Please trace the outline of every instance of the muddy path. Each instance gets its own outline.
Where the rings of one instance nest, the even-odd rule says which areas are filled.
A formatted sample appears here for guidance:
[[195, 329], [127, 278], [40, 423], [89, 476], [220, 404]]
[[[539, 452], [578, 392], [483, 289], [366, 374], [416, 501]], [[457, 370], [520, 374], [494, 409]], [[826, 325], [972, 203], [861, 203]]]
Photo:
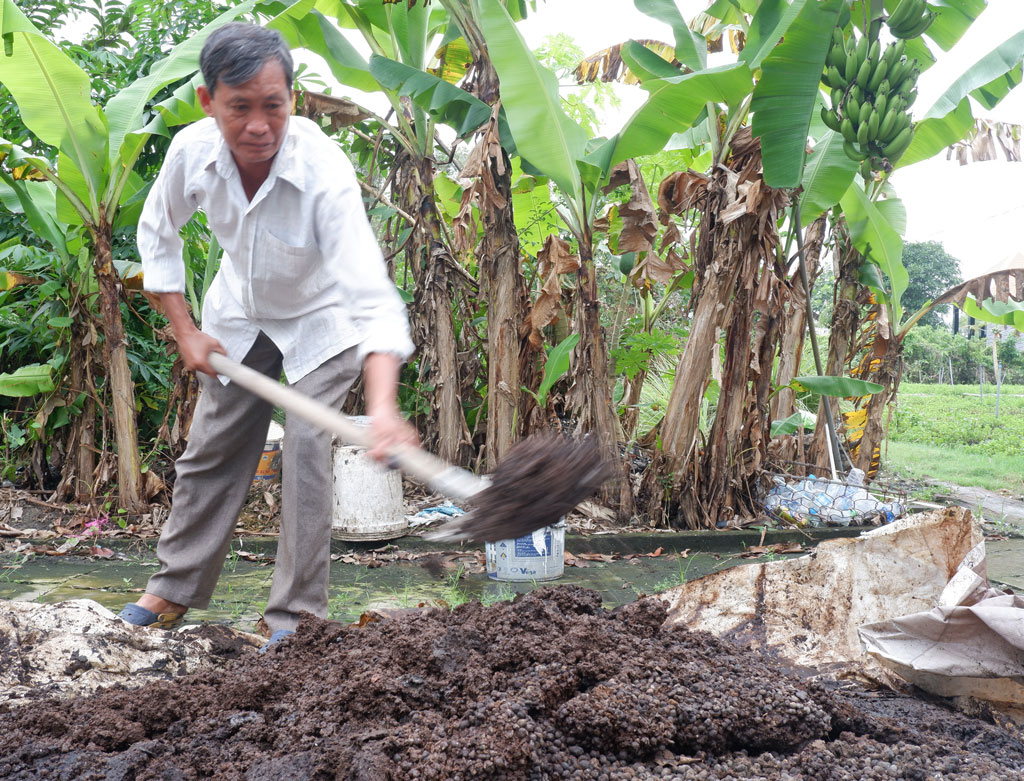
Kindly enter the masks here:
[[603, 610], [595, 591], [548, 587], [487, 608], [473, 602], [453, 610], [414, 611], [357, 628], [308, 619], [295, 637], [264, 656], [253, 654], [216, 670], [130, 691], [114, 690], [69, 702], [43, 701], [0, 713], [0, 777], [19, 779], [521, 779], [783, 778], [846, 779], [1024, 779], [1024, 746], [1006, 731], [914, 698], [826, 689], [785, 674], [774, 661], [707, 635], [663, 628], [664, 604], [648, 598], [613, 611]]

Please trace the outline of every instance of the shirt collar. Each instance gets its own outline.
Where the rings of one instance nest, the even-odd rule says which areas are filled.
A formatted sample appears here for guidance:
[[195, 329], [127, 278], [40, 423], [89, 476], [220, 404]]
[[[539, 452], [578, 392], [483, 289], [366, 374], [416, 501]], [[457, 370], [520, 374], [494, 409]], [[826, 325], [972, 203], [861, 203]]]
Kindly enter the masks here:
[[[283, 178], [301, 191], [305, 191], [305, 170], [296, 152], [298, 139], [290, 123], [284, 140], [273, 162], [268, 179]], [[237, 174], [237, 168], [230, 151], [218, 129], [210, 153], [203, 166], [204, 170], [214, 165], [217, 174], [226, 180]]]

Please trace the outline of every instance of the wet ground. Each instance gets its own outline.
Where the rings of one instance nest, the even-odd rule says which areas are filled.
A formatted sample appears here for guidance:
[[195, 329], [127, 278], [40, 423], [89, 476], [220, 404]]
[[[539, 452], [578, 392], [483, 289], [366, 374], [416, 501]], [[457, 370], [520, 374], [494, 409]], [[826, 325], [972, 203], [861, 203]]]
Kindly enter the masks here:
[[561, 587], [540, 589], [509, 603], [407, 612], [357, 628], [308, 619], [296, 635], [262, 657], [255, 654], [221, 668], [128, 691], [114, 689], [68, 702], [42, 701], [7, 712], [0, 706], [0, 731], [9, 749], [0, 753], [0, 777], [80, 779], [456, 779], [987, 779], [1024, 779], [1024, 745], [1003, 730], [917, 699], [850, 686], [826, 688], [791, 676], [773, 660], [704, 634], [664, 626], [665, 605], [647, 598], [613, 611], [604, 610], [597, 592]]
[[[855, 530], [832, 529], [803, 533], [768, 532], [762, 540], [760, 529], [740, 532], [567, 536], [568, 563], [558, 584], [576, 585], [598, 591], [604, 607], [613, 608], [635, 600], [641, 594], [653, 594], [721, 568], [757, 560], [758, 545], [765, 550], [760, 559], [799, 555], [825, 537], [855, 534]], [[328, 618], [352, 622], [368, 609], [416, 607], [422, 603], [456, 605], [475, 599], [487, 604], [507, 600], [542, 585], [534, 581], [498, 582], [485, 575], [482, 546], [456, 548], [429, 543], [412, 536], [385, 543], [333, 543]], [[136, 598], [157, 567], [153, 541], [105, 541], [115, 555], [106, 560], [72, 555], [0, 555], [0, 598], [49, 602], [89, 597], [114, 611]], [[236, 538], [208, 610], [190, 612], [190, 620], [227, 623], [249, 631], [258, 619], [270, 590], [275, 538]]]
[[[611, 609], [725, 567], [803, 554], [823, 538], [857, 534], [857, 529], [828, 529], [797, 532], [762, 531], [758, 529], [734, 532], [567, 536], [568, 565], [556, 583], [593, 589], [599, 593], [603, 607]], [[482, 547], [453, 548], [424, 542], [419, 537], [406, 537], [387, 543], [349, 543], [334, 541], [328, 618], [351, 623], [369, 609], [415, 607], [424, 603], [453, 606], [478, 599], [486, 605], [507, 600], [546, 584], [534, 582], [498, 582], [485, 575]], [[88, 597], [115, 611], [136, 598], [157, 566], [153, 541], [104, 541], [114, 553], [110, 560], [75, 556], [0, 554], [0, 598], [47, 602]], [[252, 631], [269, 594], [275, 538], [236, 538], [208, 610], [190, 612], [190, 622], [217, 622]], [[1024, 591], [1024, 538], [1004, 536], [987, 542], [990, 580]]]

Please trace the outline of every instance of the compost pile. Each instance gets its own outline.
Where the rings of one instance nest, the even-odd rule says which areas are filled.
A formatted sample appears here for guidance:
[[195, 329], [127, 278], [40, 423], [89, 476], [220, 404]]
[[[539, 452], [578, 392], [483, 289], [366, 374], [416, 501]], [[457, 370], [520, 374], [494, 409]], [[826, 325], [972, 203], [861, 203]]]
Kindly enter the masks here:
[[413, 612], [356, 628], [307, 618], [296, 636], [265, 655], [229, 663], [227, 667], [127, 691], [115, 689], [67, 703], [49, 700], [0, 713], [0, 778], [139, 779], [245, 778], [254, 779], [477, 779], [820, 778], [839, 779], [1024, 778], [1024, 747], [1002, 730], [911, 698], [885, 697], [890, 719], [842, 693], [786, 675], [773, 660], [706, 635], [662, 626], [666, 611], [659, 600], [645, 599], [613, 612], [602, 610], [598, 593], [566, 587], [541, 589], [510, 603]]

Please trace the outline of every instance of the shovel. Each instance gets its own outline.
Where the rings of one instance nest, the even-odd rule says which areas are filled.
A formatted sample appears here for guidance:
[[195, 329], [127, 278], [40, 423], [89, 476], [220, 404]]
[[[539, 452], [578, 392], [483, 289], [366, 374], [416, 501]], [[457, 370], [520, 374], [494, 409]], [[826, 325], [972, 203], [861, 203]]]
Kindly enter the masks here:
[[[388, 452], [388, 461], [407, 475], [434, 491], [473, 508], [471, 512], [448, 521], [427, 534], [428, 539], [455, 541], [492, 541], [519, 537], [555, 522], [575, 506], [598, 490], [610, 472], [594, 439], [571, 440], [555, 435], [542, 435], [524, 440], [512, 448], [492, 475], [485, 479], [459, 467], [450, 464], [420, 448], [408, 445], [398, 445]], [[347, 444], [368, 448], [373, 446], [371, 432], [330, 407], [218, 353], [210, 353], [209, 361], [214, 370], [259, 397], [337, 436]], [[546, 490], [538, 490], [538, 483], [544, 483]]]

